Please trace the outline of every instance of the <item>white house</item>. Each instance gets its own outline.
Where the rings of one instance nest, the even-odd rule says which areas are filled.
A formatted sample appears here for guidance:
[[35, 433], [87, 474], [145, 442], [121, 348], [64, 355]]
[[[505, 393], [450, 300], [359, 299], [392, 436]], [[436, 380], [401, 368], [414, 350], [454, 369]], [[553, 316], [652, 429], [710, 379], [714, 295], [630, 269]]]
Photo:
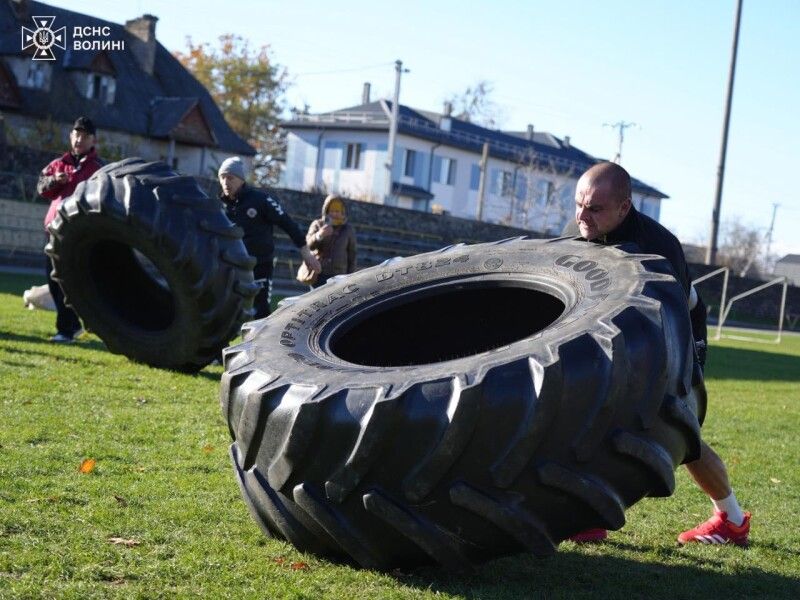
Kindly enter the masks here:
[[[371, 102], [365, 97], [362, 105], [322, 114], [296, 114], [282, 125], [287, 132], [287, 153], [282, 185], [290, 189], [335, 192], [352, 198], [425, 211], [445, 211], [456, 216], [506, 224], [551, 234], [560, 232], [573, 210], [575, 186], [579, 175], [598, 160], [570, 144], [569, 137], [560, 139], [546, 132], [535, 132], [531, 125], [526, 132], [505, 132], [486, 128], [451, 116], [448, 105], [442, 114], [399, 106], [398, 126], [389, 194], [387, 163], [391, 102], [384, 100]], [[658, 220], [661, 200], [667, 198], [661, 191], [633, 179], [633, 205], [646, 214]], [[488, 143], [483, 200], [480, 202], [481, 159], [484, 143]]]
[[800, 285], [800, 254], [787, 254], [775, 263], [774, 272], [775, 276], [786, 276], [790, 285]]

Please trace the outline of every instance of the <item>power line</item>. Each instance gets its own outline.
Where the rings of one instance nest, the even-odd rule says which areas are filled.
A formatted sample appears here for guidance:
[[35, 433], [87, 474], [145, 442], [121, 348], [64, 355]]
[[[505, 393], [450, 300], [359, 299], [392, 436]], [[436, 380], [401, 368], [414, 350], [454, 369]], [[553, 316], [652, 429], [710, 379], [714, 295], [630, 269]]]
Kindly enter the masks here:
[[311, 72], [297, 73], [292, 75], [293, 77], [297, 77], [321, 75], [335, 74], [349, 72], [355, 72], [369, 70], [389, 66], [395, 64], [392, 62], [386, 62], [384, 63], [376, 64], [357, 67], [324, 71]]

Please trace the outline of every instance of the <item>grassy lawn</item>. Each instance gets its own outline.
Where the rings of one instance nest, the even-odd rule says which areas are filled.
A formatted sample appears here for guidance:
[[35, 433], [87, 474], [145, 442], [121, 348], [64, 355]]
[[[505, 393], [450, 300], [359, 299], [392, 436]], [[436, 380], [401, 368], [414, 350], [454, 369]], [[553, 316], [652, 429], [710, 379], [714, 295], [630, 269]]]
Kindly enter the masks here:
[[[113, 597], [392, 598], [800, 598], [800, 445], [800, 336], [787, 336], [779, 346], [725, 339], [712, 343], [708, 366], [709, 412], [703, 434], [727, 461], [739, 500], [754, 516], [751, 548], [693, 546], [679, 549], [674, 542], [677, 532], [710, 516], [710, 503], [680, 468], [675, 496], [665, 499], [645, 499], [627, 512], [628, 523], [605, 543], [588, 547], [563, 542], [557, 555], [541, 561], [527, 556], [508, 557], [480, 566], [470, 576], [456, 577], [433, 568], [391, 573], [364, 571], [296, 552], [288, 543], [266, 538], [249, 515], [237, 489], [227, 453], [229, 438], [218, 404], [219, 367], [210, 367], [195, 376], [159, 371], [108, 353], [97, 338], [68, 347], [46, 342], [53, 332], [54, 314], [22, 309], [21, 292], [37, 279], [0, 274], [0, 598], [54, 597], [65, 598]], [[78, 471], [85, 458], [96, 461], [90, 473]]]

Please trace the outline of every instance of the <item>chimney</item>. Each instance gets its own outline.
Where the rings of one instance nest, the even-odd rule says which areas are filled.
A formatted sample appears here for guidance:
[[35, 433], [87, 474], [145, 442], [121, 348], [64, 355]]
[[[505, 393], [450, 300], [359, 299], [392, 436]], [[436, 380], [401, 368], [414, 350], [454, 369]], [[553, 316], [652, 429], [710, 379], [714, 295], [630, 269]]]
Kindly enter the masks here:
[[527, 127], [527, 140], [529, 141], [533, 141], [534, 139], [534, 127], [532, 124], [528, 124]]
[[370, 103], [371, 84], [368, 82], [364, 82], [363, 86], [362, 97], [362, 104], [366, 104]]
[[566, 148], [570, 148], [570, 136], [564, 136], [563, 141], [563, 146]]
[[14, 13], [15, 18], [20, 21], [27, 21], [30, 16], [30, 4], [29, 0], [11, 0], [10, 4], [12, 9]]
[[443, 108], [443, 113], [440, 119], [440, 129], [447, 132], [451, 131], [452, 123], [452, 119], [451, 115], [453, 107], [451, 102], [445, 101]]
[[156, 42], [155, 29], [158, 18], [149, 14], [145, 14], [141, 17], [126, 21], [125, 26], [126, 30], [131, 34], [130, 47], [137, 61], [145, 72], [151, 75], [153, 74], [156, 49]]

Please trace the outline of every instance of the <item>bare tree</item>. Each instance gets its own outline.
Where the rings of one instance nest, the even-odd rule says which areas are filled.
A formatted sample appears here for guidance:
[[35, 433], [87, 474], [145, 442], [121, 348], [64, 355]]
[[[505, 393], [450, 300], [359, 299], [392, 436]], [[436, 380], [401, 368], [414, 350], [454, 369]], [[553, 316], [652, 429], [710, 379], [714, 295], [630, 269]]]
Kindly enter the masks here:
[[723, 266], [728, 266], [733, 272], [741, 277], [750, 276], [758, 276], [764, 251], [765, 241], [764, 236], [757, 228], [746, 225], [737, 217], [726, 223], [723, 229], [723, 239], [720, 245], [718, 263]]
[[566, 222], [572, 215], [572, 191], [574, 167], [560, 170], [552, 159], [530, 148], [519, 156], [511, 178], [510, 186], [505, 195], [509, 198], [508, 215], [504, 220], [507, 224], [551, 235], [559, 234]]
[[492, 128], [498, 127], [500, 123], [505, 117], [500, 106], [493, 101], [491, 97], [494, 90], [492, 82], [481, 80], [474, 85], [467, 87], [465, 91], [457, 94], [453, 94], [445, 100], [453, 106], [453, 113], [456, 118], [472, 122], [485, 127]]

